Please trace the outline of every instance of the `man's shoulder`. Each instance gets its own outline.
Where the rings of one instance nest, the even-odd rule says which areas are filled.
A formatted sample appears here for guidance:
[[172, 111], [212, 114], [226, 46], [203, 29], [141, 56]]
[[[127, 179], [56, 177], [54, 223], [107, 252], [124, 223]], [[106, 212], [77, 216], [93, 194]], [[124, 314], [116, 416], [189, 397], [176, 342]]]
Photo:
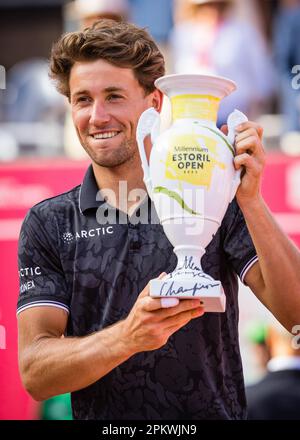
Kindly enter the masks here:
[[30, 209], [35, 210], [46, 208], [51, 208], [64, 207], [66, 208], [68, 203], [75, 202], [77, 205], [81, 187], [81, 184], [67, 191], [62, 193], [55, 196], [50, 197], [41, 201], [36, 204]]
[[63, 214], [70, 210], [75, 210], [79, 209], [79, 199], [80, 195], [81, 185], [77, 185], [77, 186], [67, 191], [52, 197], [43, 200], [34, 205], [27, 213], [27, 218], [32, 215], [37, 216], [42, 219], [52, 217], [58, 214]]

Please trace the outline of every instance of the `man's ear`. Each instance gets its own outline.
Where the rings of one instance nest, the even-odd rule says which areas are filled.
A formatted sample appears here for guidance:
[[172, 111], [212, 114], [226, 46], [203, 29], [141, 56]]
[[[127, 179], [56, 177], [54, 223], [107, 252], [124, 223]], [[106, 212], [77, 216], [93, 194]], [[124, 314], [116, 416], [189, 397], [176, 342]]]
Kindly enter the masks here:
[[156, 89], [155, 90], [152, 94], [152, 105], [155, 109], [156, 110], [160, 113], [162, 108], [163, 100], [164, 96], [162, 92], [160, 90]]

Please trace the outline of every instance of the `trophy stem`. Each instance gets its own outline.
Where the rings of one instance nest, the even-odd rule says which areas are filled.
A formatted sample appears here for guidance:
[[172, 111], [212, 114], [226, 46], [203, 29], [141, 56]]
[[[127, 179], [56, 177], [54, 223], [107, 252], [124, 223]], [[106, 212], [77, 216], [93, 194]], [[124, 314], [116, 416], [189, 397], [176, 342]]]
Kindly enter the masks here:
[[189, 274], [187, 273], [191, 273], [198, 272], [203, 273], [201, 265], [201, 259], [205, 252], [204, 248], [200, 246], [191, 246], [177, 246], [174, 248], [174, 252], [177, 256], [178, 260], [177, 266], [174, 272], [178, 273], [179, 272]]
[[155, 297], [175, 297], [184, 299], [193, 298], [200, 298], [200, 304], [204, 307], [206, 312], [224, 312], [225, 308], [226, 300], [222, 286], [220, 281], [215, 280], [209, 275], [204, 272], [201, 266], [201, 259], [205, 252], [204, 248], [200, 246], [186, 245], [175, 246], [174, 251], [178, 259], [178, 263], [175, 270], [161, 279], [155, 279], [150, 281], [150, 296]]

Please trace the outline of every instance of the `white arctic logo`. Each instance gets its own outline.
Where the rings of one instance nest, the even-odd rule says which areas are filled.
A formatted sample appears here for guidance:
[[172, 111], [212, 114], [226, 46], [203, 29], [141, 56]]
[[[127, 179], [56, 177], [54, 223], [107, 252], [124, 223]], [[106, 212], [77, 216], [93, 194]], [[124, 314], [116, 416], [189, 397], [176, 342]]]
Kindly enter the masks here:
[[64, 234], [63, 232], [62, 239], [65, 243], [69, 243], [73, 241], [74, 239], [74, 238], [73, 234], [69, 232], [65, 232]]
[[62, 240], [66, 243], [70, 243], [75, 239], [77, 240], [82, 239], [86, 239], [95, 237], [108, 234], [113, 234], [113, 226], [109, 226], [105, 227], [101, 227], [93, 229], [87, 230], [81, 230], [76, 232], [74, 236], [71, 232], [67, 232], [63, 233], [62, 238]]

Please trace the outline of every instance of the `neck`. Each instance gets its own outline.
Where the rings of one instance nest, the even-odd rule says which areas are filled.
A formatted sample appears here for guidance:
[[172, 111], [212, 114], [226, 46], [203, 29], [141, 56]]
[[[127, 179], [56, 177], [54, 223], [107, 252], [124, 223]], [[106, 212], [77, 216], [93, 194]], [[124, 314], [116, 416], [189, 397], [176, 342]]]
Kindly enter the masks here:
[[107, 195], [107, 201], [110, 205], [127, 212], [128, 213], [139, 204], [141, 200], [140, 200], [135, 193], [131, 198], [130, 192], [134, 190], [141, 190], [141, 193], [146, 192], [146, 188], [143, 179], [143, 171], [141, 165], [140, 159], [137, 153], [133, 159], [119, 166], [110, 168], [101, 166], [93, 162], [92, 164], [95, 177], [98, 186], [103, 192], [106, 197]]

